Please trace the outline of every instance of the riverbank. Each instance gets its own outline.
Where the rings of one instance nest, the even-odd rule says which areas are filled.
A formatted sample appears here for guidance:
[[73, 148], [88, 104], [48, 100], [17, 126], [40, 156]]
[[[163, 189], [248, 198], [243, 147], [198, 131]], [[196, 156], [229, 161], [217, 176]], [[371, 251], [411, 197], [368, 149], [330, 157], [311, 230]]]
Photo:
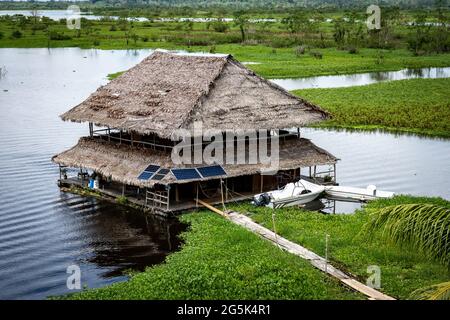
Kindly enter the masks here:
[[250, 232], [210, 212], [203, 211], [182, 215], [181, 220], [191, 225], [189, 231], [183, 234], [184, 244], [179, 252], [170, 255], [164, 264], [149, 268], [144, 272], [133, 275], [129, 281], [114, 284], [103, 288], [85, 291], [68, 297], [74, 299], [306, 299], [363, 299], [363, 296], [353, 292], [311, 266], [308, 262], [281, 250]]
[[[308, 262], [283, 251], [248, 231], [212, 213], [204, 211], [182, 215], [181, 220], [191, 225], [189, 231], [183, 234], [184, 244], [179, 252], [171, 254], [163, 264], [149, 268], [144, 272], [133, 275], [129, 281], [115, 284], [103, 288], [88, 290], [66, 297], [72, 299], [365, 299], [360, 295], [351, 291], [312, 267]], [[293, 208], [277, 210], [276, 225], [279, 234], [320, 254], [325, 253], [325, 235], [330, 234], [329, 258], [331, 263], [355, 275], [364, 283], [368, 276], [367, 267], [374, 264], [381, 268], [381, 291], [402, 299], [408, 299], [413, 291], [425, 286], [450, 280], [450, 273], [444, 266], [431, 262], [412, 251], [407, 251], [389, 244], [382, 240], [379, 234], [373, 239], [366, 239], [360, 232], [371, 210], [393, 204], [408, 203], [433, 203], [450, 207], [450, 202], [437, 198], [422, 198], [402, 196], [389, 200], [381, 200], [370, 203], [366, 208], [351, 215], [325, 215]], [[251, 212], [250, 217], [267, 228], [272, 229], [272, 209], [256, 208], [247, 204], [233, 205], [233, 209], [243, 212]]]
[[294, 93], [322, 107], [333, 115], [333, 119], [319, 125], [321, 127], [326, 127], [369, 130], [375, 130], [379, 129], [394, 132], [401, 132], [450, 138], [450, 96], [449, 92], [450, 78], [443, 79], [416, 79], [387, 82], [363, 86], [344, 88], [295, 90]]
[[[400, 299], [410, 299], [413, 291], [434, 284], [450, 280], [450, 272], [446, 267], [428, 259], [407, 248], [401, 248], [389, 243], [378, 232], [369, 239], [361, 230], [368, 219], [370, 213], [377, 209], [392, 205], [412, 203], [430, 203], [450, 208], [450, 202], [439, 198], [433, 198], [398, 196], [392, 199], [373, 201], [354, 214], [324, 215], [292, 208], [277, 210], [275, 219], [277, 231], [280, 235], [317, 253], [324, 254], [325, 250], [325, 236], [329, 234], [329, 246], [328, 255], [331, 263], [342, 270], [354, 275], [363, 283], [368, 276], [367, 268], [374, 265], [379, 267], [381, 271], [381, 291], [387, 294]], [[257, 208], [243, 203], [232, 208], [241, 212], [249, 212], [251, 218], [267, 228], [272, 228], [272, 210], [267, 208]]]

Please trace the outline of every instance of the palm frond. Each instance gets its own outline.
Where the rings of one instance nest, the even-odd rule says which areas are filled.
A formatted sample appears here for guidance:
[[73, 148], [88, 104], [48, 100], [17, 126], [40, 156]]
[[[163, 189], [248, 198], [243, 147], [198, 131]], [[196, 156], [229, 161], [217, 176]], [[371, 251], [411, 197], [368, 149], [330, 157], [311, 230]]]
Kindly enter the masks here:
[[423, 300], [450, 300], [450, 281], [448, 282], [440, 283], [435, 285], [420, 289], [413, 292], [411, 297], [414, 299]]
[[403, 205], [389, 206], [382, 209], [373, 211], [370, 215], [369, 221], [366, 224], [364, 230], [370, 234], [378, 230], [381, 231], [382, 236], [386, 237], [398, 245], [412, 247], [429, 257], [437, 260], [450, 267], [450, 209], [432, 204], [405, 204]]

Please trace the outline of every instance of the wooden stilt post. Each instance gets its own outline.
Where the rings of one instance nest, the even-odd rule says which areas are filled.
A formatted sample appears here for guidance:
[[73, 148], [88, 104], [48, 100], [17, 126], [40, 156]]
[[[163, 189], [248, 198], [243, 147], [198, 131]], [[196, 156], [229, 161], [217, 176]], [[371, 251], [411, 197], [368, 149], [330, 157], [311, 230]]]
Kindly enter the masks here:
[[179, 194], [178, 185], [175, 185], [175, 198], [176, 202], [179, 202]]
[[170, 196], [170, 190], [171, 186], [169, 184], [167, 187], [167, 210], [169, 210]]
[[263, 180], [264, 176], [260, 173], [260, 179], [261, 181], [260, 186], [261, 184], [260, 189], [261, 189], [260, 191], [262, 194], [263, 190], [263, 184], [264, 178]]
[[197, 181], [196, 186], [196, 208], [198, 208], [199, 200], [199, 184]]
[[334, 172], [334, 183], [337, 183], [336, 172], [336, 163], [333, 164]]
[[91, 139], [93, 136], [93, 123], [91, 122], [89, 122], [89, 132]]
[[225, 200], [228, 201], [228, 190], [227, 183], [227, 179], [225, 179], [224, 183], [225, 181]]
[[221, 192], [221, 196], [223, 211], [225, 211], [226, 210], [224, 200], [223, 187], [222, 183], [223, 185], [223, 181], [224, 180], [220, 179], [220, 186]]

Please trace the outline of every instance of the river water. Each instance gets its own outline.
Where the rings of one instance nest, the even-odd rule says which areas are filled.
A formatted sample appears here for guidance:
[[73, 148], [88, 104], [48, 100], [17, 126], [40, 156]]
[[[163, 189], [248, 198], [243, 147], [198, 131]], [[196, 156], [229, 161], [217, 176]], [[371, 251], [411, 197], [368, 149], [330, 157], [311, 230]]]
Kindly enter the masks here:
[[[186, 227], [176, 221], [147, 218], [131, 210], [93, 199], [60, 192], [56, 184], [59, 174], [58, 169], [50, 160], [51, 156], [74, 145], [80, 136], [88, 134], [87, 124], [67, 123], [60, 120], [58, 116], [84, 99], [99, 86], [106, 83], [106, 74], [128, 69], [148, 55], [150, 50], [129, 51], [121, 50], [110, 51], [64, 48], [60, 49], [0, 49], [0, 65], [2, 69], [0, 81], [0, 175], [1, 179], [0, 204], [0, 299], [44, 298], [49, 295], [69, 293], [66, 284], [68, 265], [80, 265], [83, 283], [89, 287], [97, 287], [126, 279], [122, 271], [129, 269], [142, 270], [145, 266], [159, 263], [180, 244], [177, 235]], [[343, 185], [364, 187], [374, 183], [381, 189], [418, 195], [439, 196], [450, 199], [450, 140], [423, 138], [417, 136], [310, 129], [304, 129], [301, 134], [341, 159], [338, 165], [338, 181]]]
[[433, 68], [411, 69], [405, 69], [397, 71], [381, 72], [375, 72], [347, 75], [341, 75], [323, 76], [303, 78], [293, 79], [273, 79], [272, 81], [289, 91], [301, 89], [322, 88], [329, 88], [346, 87], [366, 85], [382, 82], [401, 80], [422, 78], [426, 79], [441, 78], [446, 78], [450, 77], [450, 67], [443, 68]]
[[178, 234], [185, 228], [176, 219], [169, 220], [147, 217], [130, 209], [122, 208], [109, 203], [61, 192], [56, 184], [59, 174], [55, 165], [49, 161], [51, 156], [75, 144], [79, 137], [86, 134], [87, 126], [61, 122], [58, 115], [82, 100], [100, 85], [106, 83], [105, 75], [112, 71], [131, 67], [148, 53], [142, 52], [100, 52], [69, 49], [56, 50], [36, 49], [0, 49], [0, 66], [6, 66], [7, 73], [0, 80], [0, 165], [1, 188], [0, 194], [0, 299], [37, 299], [52, 295], [69, 293], [66, 284], [68, 266], [77, 265], [81, 267], [82, 284], [92, 288], [127, 279], [122, 272], [128, 269], [142, 270], [147, 266], [162, 262], [167, 254], [176, 250], [179, 245]]

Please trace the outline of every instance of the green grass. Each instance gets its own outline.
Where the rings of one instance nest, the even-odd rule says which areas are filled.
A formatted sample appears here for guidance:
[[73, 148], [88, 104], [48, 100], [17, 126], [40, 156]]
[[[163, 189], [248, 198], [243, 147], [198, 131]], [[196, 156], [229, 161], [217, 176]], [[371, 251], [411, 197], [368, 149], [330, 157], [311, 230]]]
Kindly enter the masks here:
[[319, 105], [332, 114], [333, 119], [318, 126], [325, 127], [336, 127], [360, 129], [380, 129], [398, 132], [407, 132], [435, 136], [450, 137], [450, 78], [442, 79], [417, 79], [396, 81], [346, 88], [318, 89], [296, 90], [294, 93], [310, 101]]
[[[447, 267], [423, 257], [413, 250], [399, 247], [387, 242], [378, 232], [369, 237], [360, 231], [368, 220], [368, 216], [371, 210], [397, 204], [414, 203], [431, 203], [450, 208], [450, 203], [440, 198], [422, 198], [406, 196], [399, 196], [388, 200], [378, 200], [370, 203], [363, 209], [351, 215], [324, 215], [319, 213], [303, 211], [295, 208], [287, 208], [276, 211], [276, 231], [284, 237], [302, 245], [322, 256], [325, 254], [325, 236], [329, 233], [329, 256], [332, 264], [354, 275], [364, 283], [368, 276], [367, 267], [375, 264], [381, 268], [381, 281], [382, 291], [397, 298], [407, 299], [414, 290], [450, 280], [450, 273]], [[272, 228], [272, 210], [267, 208], [257, 208], [243, 203], [232, 208], [241, 212], [250, 212], [250, 217], [267, 228]]]
[[164, 264], [148, 268], [145, 272], [136, 274], [127, 282], [118, 283], [102, 288], [89, 290], [67, 297], [75, 299], [360, 299], [364, 297], [350, 290], [311, 266], [308, 262], [288, 253], [282, 251], [270, 243], [242, 228], [212, 213], [202, 212], [183, 215], [182, 220], [190, 224], [190, 230], [183, 235], [185, 243], [180, 251], [169, 255]]

